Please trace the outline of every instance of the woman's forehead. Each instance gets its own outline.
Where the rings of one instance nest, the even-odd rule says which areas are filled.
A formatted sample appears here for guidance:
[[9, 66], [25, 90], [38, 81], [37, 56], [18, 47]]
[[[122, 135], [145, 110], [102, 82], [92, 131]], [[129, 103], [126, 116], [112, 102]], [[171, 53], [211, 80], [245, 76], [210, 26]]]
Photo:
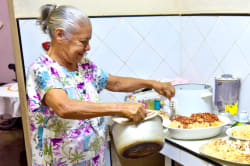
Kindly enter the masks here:
[[74, 37], [81, 38], [90, 38], [92, 34], [92, 28], [90, 24], [88, 25], [79, 26], [78, 30], [74, 33], [73, 34]]

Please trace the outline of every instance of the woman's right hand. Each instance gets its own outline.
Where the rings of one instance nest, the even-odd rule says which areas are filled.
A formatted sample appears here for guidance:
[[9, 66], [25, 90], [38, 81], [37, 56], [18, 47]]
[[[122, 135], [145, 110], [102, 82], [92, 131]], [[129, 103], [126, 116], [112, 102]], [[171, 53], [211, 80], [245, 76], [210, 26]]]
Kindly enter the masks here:
[[122, 112], [123, 116], [124, 116], [132, 120], [134, 121], [132, 122], [138, 123], [143, 120], [146, 116], [146, 110], [143, 105], [142, 103], [124, 103], [124, 108], [123, 106]]

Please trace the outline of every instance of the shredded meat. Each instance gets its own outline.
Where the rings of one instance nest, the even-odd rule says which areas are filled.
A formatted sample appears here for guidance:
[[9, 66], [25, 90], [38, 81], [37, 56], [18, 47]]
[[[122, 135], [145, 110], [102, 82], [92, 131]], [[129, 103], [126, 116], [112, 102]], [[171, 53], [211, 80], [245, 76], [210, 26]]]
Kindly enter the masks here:
[[192, 114], [190, 117], [184, 116], [180, 116], [180, 115], [173, 118], [170, 120], [173, 121], [173, 120], [177, 121], [181, 123], [185, 126], [189, 125], [187, 124], [192, 124], [197, 122], [200, 123], [206, 122], [211, 123], [217, 121], [219, 121], [219, 119], [217, 115], [212, 113], [194, 113], [196, 114]]

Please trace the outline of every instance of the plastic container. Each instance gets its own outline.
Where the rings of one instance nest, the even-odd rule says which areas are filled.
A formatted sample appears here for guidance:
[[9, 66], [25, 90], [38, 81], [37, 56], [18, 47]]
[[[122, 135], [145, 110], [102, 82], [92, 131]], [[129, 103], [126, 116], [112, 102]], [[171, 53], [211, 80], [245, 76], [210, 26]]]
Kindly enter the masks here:
[[160, 98], [156, 98], [154, 101], [154, 109], [156, 110], [160, 110], [161, 106], [161, 103]]
[[247, 111], [241, 111], [239, 114], [239, 122], [244, 123], [248, 123], [248, 115]]

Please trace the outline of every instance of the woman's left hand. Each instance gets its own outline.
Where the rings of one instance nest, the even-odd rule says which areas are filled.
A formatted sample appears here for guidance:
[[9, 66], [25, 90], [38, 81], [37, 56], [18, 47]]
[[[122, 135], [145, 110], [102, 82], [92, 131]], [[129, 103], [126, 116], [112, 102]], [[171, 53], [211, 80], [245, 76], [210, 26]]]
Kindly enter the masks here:
[[172, 85], [171, 83], [167, 82], [163, 82], [155, 81], [153, 84], [153, 89], [161, 95], [162, 95], [166, 97], [170, 100], [175, 94], [175, 89]]

